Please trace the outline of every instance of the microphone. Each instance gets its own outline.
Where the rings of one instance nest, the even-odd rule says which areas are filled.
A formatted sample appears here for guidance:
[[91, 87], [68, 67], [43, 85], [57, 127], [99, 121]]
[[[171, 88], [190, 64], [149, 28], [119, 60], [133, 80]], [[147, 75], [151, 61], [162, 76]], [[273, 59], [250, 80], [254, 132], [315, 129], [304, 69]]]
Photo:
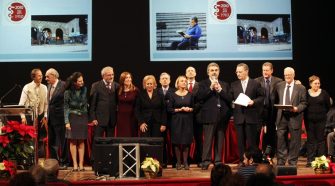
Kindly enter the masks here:
[[15, 85], [5, 93], [0, 99], [0, 105], [1, 109], [3, 106], [3, 102], [2, 102], [4, 98], [6, 98], [15, 88], [21, 86], [17, 84], [13, 84]]

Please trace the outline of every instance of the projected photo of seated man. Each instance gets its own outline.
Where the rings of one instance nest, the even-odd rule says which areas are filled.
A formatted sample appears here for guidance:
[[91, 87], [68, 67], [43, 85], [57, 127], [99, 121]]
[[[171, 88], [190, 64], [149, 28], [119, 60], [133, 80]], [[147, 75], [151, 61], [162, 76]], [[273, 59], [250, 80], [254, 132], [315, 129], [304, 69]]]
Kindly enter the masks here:
[[202, 32], [202, 30], [200, 26], [198, 24], [198, 18], [196, 17], [192, 17], [190, 21], [190, 25], [187, 29], [186, 32], [181, 32], [183, 31], [177, 32], [184, 38], [180, 41], [173, 41], [171, 44], [171, 50], [181, 50], [192, 49], [192, 47], [197, 47], [198, 41], [201, 36]]

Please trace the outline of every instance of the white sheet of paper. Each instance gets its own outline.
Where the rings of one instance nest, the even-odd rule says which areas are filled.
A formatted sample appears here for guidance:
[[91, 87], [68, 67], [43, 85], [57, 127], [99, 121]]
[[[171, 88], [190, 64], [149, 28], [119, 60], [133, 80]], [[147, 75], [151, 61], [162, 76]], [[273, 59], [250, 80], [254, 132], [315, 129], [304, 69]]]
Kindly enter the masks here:
[[251, 99], [246, 95], [244, 93], [240, 93], [236, 100], [235, 99], [234, 104], [242, 105], [243, 106], [248, 106], [248, 102], [249, 103]]

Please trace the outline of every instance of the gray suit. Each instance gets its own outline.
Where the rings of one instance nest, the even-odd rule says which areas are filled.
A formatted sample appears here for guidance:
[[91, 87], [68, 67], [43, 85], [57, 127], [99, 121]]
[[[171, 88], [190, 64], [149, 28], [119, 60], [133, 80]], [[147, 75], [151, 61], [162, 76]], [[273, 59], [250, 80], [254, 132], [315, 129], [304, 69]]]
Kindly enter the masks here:
[[[286, 161], [286, 157], [288, 152], [288, 157], [287, 157], [289, 165], [296, 165], [297, 163], [299, 153], [299, 149], [301, 145], [301, 129], [304, 109], [307, 107], [306, 90], [304, 86], [298, 84], [294, 84], [291, 96], [291, 103], [293, 106], [298, 108], [298, 112], [294, 112], [286, 111], [278, 108], [276, 123], [278, 140], [277, 141], [277, 165], [284, 165]], [[284, 102], [283, 98], [285, 93], [284, 93], [286, 82], [280, 82], [276, 87], [278, 99], [278, 104], [283, 104]], [[287, 135], [289, 131], [291, 137], [290, 138], [289, 149], [287, 149]]]

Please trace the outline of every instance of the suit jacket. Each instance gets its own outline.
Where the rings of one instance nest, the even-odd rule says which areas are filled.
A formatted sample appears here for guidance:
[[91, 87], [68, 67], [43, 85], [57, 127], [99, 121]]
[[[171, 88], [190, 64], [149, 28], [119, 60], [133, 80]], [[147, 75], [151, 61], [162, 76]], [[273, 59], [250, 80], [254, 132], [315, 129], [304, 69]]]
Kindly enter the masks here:
[[[271, 77], [270, 88], [270, 102], [268, 106], [264, 105], [263, 110], [263, 117], [268, 117], [268, 113], [266, 112], [271, 112], [271, 118], [264, 118], [264, 120], [271, 120], [273, 124], [274, 122], [275, 124], [275, 117], [277, 113], [277, 109], [273, 106], [275, 102], [275, 96], [274, 96], [276, 93], [276, 85], [284, 80], [281, 80], [283, 79], [273, 76]], [[265, 87], [266, 87], [264, 79], [264, 77], [262, 76], [255, 79], [255, 80], [260, 83], [262, 88], [264, 89], [264, 94], [266, 99]]]
[[[252, 124], [260, 124], [262, 119], [261, 118], [261, 114], [264, 103], [264, 91], [260, 84], [256, 80], [249, 78], [247, 86], [245, 93], [250, 99], [254, 101], [254, 105], [245, 107], [240, 105], [235, 104], [234, 107], [234, 123], [237, 124], [241, 124], [245, 123]], [[238, 80], [231, 83], [231, 90], [232, 100], [236, 100], [240, 93], [243, 93], [243, 89], [242, 87], [241, 80]]]
[[192, 93], [194, 97], [197, 93], [199, 89], [199, 84], [196, 80], [193, 86]]
[[[303, 114], [304, 109], [307, 107], [306, 90], [306, 88], [302, 85], [298, 84], [294, 84], [293, 89], [293, 91], [291, 97], [291, 104], [296, 107], [298, 108], [298, 112], [290, 112], [289, 117], [290, 115], [290, 120], [289, 122], [293, 129], [300, 129], [302, 124]], [[282, 82], [277, 84], [276, 88], [277, 90], [277, 103], [279, 104], [283, 104], [283, 99], [286, 82], [284, 81]], [[278, 109], [276, 122], [277, 128], [281, 128], [281, 124], [280, 122], [283, 114], [283, 110], [282, 109]]]
[[47, 87], [48, 89], [48, 96], [47, 96], [49, 101], [48, 106], [48, 124], [51, 125], [61, 125], [65, 126], [64, 119], [64, 100], [65, 82], [60, 80], [59, 80], [56, 86], [52, 96], [50, 100], [50, 94], [51, 86], [49, 83]]
[[117, 91], [119, 84], [115, 82], [111, 83], [113, 87], [111, 92], [108, 88], [107, 88], [103, 80], [98, 81], [92, 84], [91, 93], [90, 115], [91, 120], [97, 120], [99, 125], [102, 126], [108, 126], [115, 127], [116, 123], [117, 100]]
[[139, 94], [136, 101], [135, 111], [135, 115], [140, 125], [143, 123], [148, 123], [150, 122], [155, 124], [166, 125], [167, 119], [166, 107], [164, 98], [162, 94], [158, 94], [158, 90], [156, 89], [155, 89], [152, 94], [152, 98], [150, 99], [148, 94], [146, 90], [142, 90]]
[[[213, 90], [210, 89], [211, 82], [210, 79], [202, 80], [199, 84], [199, 89], [196, 95], [196, 100], [199, 105], [200, 109], [198, 114], [197, 115], [197, 119], [199, 123], [216, 123], [222, 121], [226, 121], [230, 118], [231, 106], [231, 101], [232, 101], [231, 97], [229, 93], [229, 84], [225, 82], [221, 81], [219, 81], [219, 85], [220, 84], [222, 88], [221, 92], [218, 93], [217, 91]], [[220, 105], [220, 107], [217, 106]]]
[[157, 89], [158, 93], [159, 94], [163, 96], [167, 106], [167, 104], [168, 104], [171, 93], [172, 95], [176, 90], [176, 89], [172, 87], [169, 87], [169, 88], [164, 96], [163, 89], [162, 87], [161, 87]]

